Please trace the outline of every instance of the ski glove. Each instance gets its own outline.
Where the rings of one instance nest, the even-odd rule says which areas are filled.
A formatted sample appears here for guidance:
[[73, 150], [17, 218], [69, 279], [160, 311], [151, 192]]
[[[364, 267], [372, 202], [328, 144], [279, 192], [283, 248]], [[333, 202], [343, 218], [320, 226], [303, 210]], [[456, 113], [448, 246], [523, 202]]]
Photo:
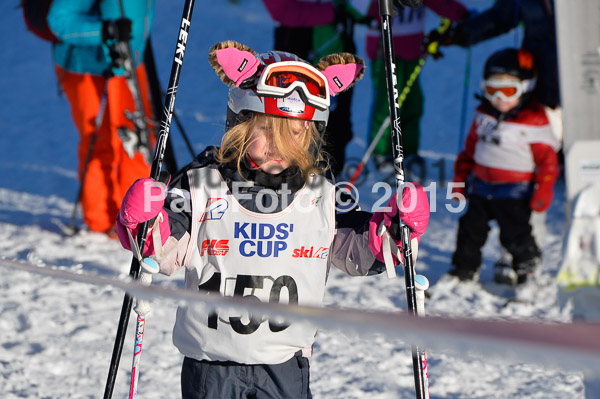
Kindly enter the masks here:
[[[444, 30], [437, 28], [426, 34], [421, 43], [421, 49], [424, 54], [430, 54], [435, 59], [443, 58], [444, 54], [439, 49], [440, 46], [458, 45], [458, 46], [465, 47], [469, 46], [470, 36], [465, 27], [465, 23], [461, 23], [455, 24], [448, 29]], [[477, 14], [476, 11], [468, 10], [461, 21], [463, 21]]]
[[113, 41], [127, 41], [131, 40], [132, 22], [129, 18], [120, 18], [115, 20], [107, 20], [102, 22], [102, 38], [104, 42]]
[[421, 43], [421, 49], [422, 53], [431, 55], [435, 60], [443, 57], [444, 55], [439, 49], [440, 45], [441, 46], [452, 44], [450, 42], [450, 37], [453, 27], [441, 33], [438, 29], [433, 30], [426, 35], [424, 37]]
[[378, 260], [385, 262], [382, 251], [383, 245], [383, 239], [377, 232], [380, 224], [384, 223], [397, 245], [401, 245], [400, 229], [396, 217], [399, 213], [400, 219], [409, 227], [411, 232], [410, 236], [411, 242], [413, 238], [419, 239], [426, 229], [428, 224], [430, 214], [428, 197], [425, 191], [421, 185], [417, 183], [409, 183], [403, 188], [402, 205], [398, 210], [397, 199], [397, 193], [395, 193], [389, 201], [386, 208], [382, 211], [374, 213], [369, 223], [369, 246]]
[[538, 212], [543, 212], [547, 210], [550, 206], [552, 201], [553, 195], [553, 181], [544, 181], [536, 184], [530, 203], [530, 207], [533, 211]]
[[[116, 223], [117, 233], [122, 246], [126, 249], [131, 250], [131, 243], [126, 229], [129, 229], [133, 237], [136, 238], [141, 223], [159, 217], [159, 225], [161, 240], [163, 246], [170, 234], [168, 215], [163, 208], [166, 194], [166, 185], [149, 178], [144, 178], [136, 180], [126, 193], [123, 200], [118, 214]], [[154, 254], [154, 244], [152, 239], [147, 239], [143, 254], [149, 256]], [[148, 234], [153, 233], [150, 228]]]
[[452, 195], [452, 199], [459, 201], [459, 202], [466, 198], [466, 182], [464, 181], [460, 181], [454, 180], [452, 186], [451, 191]]

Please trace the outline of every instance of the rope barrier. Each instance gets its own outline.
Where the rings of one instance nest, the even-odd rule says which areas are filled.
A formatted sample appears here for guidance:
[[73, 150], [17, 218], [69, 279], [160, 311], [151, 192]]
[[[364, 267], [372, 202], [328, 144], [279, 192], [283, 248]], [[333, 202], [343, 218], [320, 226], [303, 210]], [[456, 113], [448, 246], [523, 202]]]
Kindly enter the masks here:
[[579, 369], [585, 368], [586, 372], [600, 373], [600, 324], [577, 322], [569, 324], [553, 324], [546, 322], [503, 320], [489, 320], [432, 316], [417, 318], [403, 312], [368, 311], [355, 309], [328, 307], [314, 307], [260, 303], [246, 300], [242, 297], [225, 297], [201, 291], [167, 288], [157, 285], [146, 286], [130, 279], [120, 280], [104, 276], [73, 272], [61, 267], [50, 265], [36, 265], [23, 261], [0, 257], [0, 265], [53, 278], [67, 280], [79, 283], [113, 287], [123, 290], [136, 297], [150, 299], [160, 297], [174, 300], [180, 303], [202, 303], [210, 307], [224, 307], [269, 316], [310, 322], [322, 328], [333, 330], [350, 329], [359, 333], [379, 333], [398, 338], [405, 342], [417, 342], [440, 351], [457, 350], [462, 352], [475, 350], [498, 355], [505, 359], [511, 359]]

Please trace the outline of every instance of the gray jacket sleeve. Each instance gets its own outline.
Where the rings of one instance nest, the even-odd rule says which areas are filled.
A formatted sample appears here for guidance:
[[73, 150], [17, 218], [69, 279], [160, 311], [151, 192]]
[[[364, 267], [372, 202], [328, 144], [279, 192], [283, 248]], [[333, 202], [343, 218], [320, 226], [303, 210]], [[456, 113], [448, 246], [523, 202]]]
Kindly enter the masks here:
[[330, 263], [339, 269], [352, 276], [362, 276], [382, 273], [385, 269], [385, 264], [376, 259], [368, 244], [369, 224], [372, 214], [368, 212], [362, 211], [358, 206], [346, 212], [336, 214], [336, 233], [330, 251]]

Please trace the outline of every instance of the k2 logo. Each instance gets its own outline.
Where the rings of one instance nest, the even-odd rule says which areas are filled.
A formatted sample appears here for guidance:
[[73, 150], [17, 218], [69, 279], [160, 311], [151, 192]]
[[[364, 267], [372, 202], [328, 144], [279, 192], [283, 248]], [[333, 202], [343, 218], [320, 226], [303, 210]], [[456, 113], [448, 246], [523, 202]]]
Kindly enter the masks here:
[[229, 240], [204, 240], [202, 244], [201, 251], [201, 257], [206, 253], [209, 255], [218, 256], [222, 256], [226, 255], [229, 250], [228, 244]]
[[200, 222], [207, 220], [220, 220], [229, 206], [228, 201], [224, 198], [209, 198], [206, 203], [205, 210], [201, 218], [200, 217]]

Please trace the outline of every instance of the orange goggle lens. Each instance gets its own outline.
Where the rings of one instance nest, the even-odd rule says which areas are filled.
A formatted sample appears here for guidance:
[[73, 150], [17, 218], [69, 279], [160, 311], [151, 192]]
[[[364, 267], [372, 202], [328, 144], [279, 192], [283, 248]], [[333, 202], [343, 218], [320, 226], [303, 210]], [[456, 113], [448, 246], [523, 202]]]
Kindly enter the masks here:
[[487, 85], [486, 84], [485, 88], [485, 92], [491, 96], [493, 96], [496, 92], [500, 92], [506, 96], [511, 97], [516, 95], [518, 91], [516, 87], [512, 86], [506, 87], [494, 87]]

